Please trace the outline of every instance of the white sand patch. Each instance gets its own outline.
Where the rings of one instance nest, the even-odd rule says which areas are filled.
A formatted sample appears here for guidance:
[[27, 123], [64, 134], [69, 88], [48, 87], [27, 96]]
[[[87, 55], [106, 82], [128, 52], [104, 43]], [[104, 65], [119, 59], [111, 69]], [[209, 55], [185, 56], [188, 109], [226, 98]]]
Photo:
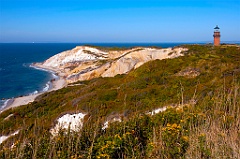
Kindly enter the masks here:
[[162, 112], [166, 111], [167, 109], [167, 107], [161, 107], [163, 108], [158, 108], [151, 111], [152, 112], [145, 113], [149, 115], [154, 115], [159, 113]]
[[84, 117], [86, 114], [80, 113], [76, 114], [66, 114], [61, 117], [57, 120], [57, 123], [54, 128], [51, 129], [50, 132], [53, 136], [56, 136], [59, 132], [59, 131], [64, 129], [65, 130], [71, 129], [69, 130], [72, 132], [76, 132], [80, 131], [83, 125], [83, 121]]
[[121, 122], [122, 120], [119, 118], [114, 118], [110, 120], [107, 120], [104, 124], [102, 128], [102, 130], [106, 130], [104, 129], [108, 128], [109, 123], [117, 122]]
[[4, 136], [0, 136], [0, 144], [1, 144], [10, 137], [15, 135], [19, 133], [19, 130], [18, 130], [13, 133], [6, 136], [2, 135]]
[[11, 114], [9, 115], [5, 118], [3, 119], [6, 120], [7, 120], [11, 117], [15, 115]]

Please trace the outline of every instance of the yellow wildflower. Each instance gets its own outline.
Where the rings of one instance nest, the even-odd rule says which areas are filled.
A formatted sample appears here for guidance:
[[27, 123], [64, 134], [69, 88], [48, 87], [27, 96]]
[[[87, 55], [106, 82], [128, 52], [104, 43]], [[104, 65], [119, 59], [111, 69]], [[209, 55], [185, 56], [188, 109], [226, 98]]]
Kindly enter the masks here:
[[188, 142], [189, 139], [188, 136], [182, 136], [182, 138], [184, 141]]

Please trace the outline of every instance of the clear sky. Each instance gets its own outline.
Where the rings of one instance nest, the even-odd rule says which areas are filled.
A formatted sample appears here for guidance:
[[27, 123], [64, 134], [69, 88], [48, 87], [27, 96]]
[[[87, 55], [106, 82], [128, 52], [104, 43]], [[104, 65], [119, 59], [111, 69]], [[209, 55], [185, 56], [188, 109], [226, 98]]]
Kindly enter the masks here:
[[220, 28], [222, 41], [240, 41], [240, 0], [0, 0], [0, 42], [212, 42], [213, 38], [213, 28], [218, 24]]

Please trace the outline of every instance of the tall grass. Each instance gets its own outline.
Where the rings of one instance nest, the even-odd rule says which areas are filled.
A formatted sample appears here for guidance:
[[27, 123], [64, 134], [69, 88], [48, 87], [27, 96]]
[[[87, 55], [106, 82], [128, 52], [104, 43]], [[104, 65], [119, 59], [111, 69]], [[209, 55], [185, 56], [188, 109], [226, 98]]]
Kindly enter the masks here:
[[240, 158], [240, 102], [240, 98], [239, 84], [235, 83], [232, 88], [226, 88], [223, 86], [222, 90], [218, 90], [220, 91], [215, 93], [217, 94], [210, 100], [214, 100], [211, 102], [207, 101], [203, 101], [203, 105], [202, 106], [204, 115], [206, 119], [204, 123], [196, 126], [193, 124], [190, 125], [191, 130], [190, 131], [190, 145], [186, 155], [189, 158]]

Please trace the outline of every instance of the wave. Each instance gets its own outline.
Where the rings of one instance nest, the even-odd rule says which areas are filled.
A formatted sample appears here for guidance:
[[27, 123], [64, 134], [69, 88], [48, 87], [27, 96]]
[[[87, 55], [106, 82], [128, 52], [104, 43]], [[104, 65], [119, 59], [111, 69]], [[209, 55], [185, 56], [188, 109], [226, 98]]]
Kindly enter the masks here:
[[[23, 63], [22, 66], [25, 67], [30, 67], [38, 70], [43, 71], [50, 73], [52, 77], [50, 81], [49, 81], [44, 85], [43, 85], [42, 89], [36, 90], [31, 93], [27, 94], [28, 95], [35, 95], [41, 93], [46, 92], [52, 89], [53, 87], [52, 81], [53, 83], [54, 81], [59, 79], [60, 77], [53, 71], [42, 68], [37, 67], [32, 64], [28, 63]], [[9, 105], [13, 104], [14, 98], [9, 98], [11, 99], [6, 99], [0, 100], [0, 111], [2, 110]], [[0, 68], [0, 72], [1, 71], [4, 69]]]
[[4, 108], [13, 103], [14, 99], [6, 99], [4, 100], [0, 100], [0, 110], [4, 109]]
[[55, 74], [55, 72], [51, 70], [46, 69], [35, 66], [32, 64], [30, 64], [29, 67], [39, 70], [51, 73]]
[[54, 79], [59, 79], [59, 76], [54, 73], [52, 73], [53, 80]]
[[30, 95], [34, 95], [39, 93], [39, 91], [35, 90], [35, 91], [29, 94]]
[[43, 92], [45, 92], [51, 89], [52, 87], [52, 82], [59, 79], [59, 77], [54, 71], [42, 68], [35, 66], [32, 64], [30, 64], [29, 67], [39, 70], [44, 71], [50, 73], [51, 73], [52, 77], [52, 79], [46, 83], [45, 87], [40, 91], [40, 93]]
[[[45, 92], [49, 91], [53, 86], [52, 87], [52, 82], [51, 81], [47, 82], [47, 84], [42, 88], [44, 89], [37, 91], [39, 90], [35, 90], [34, 92], [27, 94], [30, 95], [34, 95]], [[9, 98], [11, 99], [6, 99], [0, 100], [0, 112], [2, 110], [9, 105], [11, 105], [13, 103], [14, 99], [15, 98]]]
[[29, 67], [30, 63], [23, 63], [22, 66], [25, 67]]
[[42, 91], [43, 92], [45, 92], [51, 89], [52, 87], [52, 83], [49, 81], [45, 86]]
[[36, 90], [33, 92], [28, 95], [34, 95], [45, 92], [49, 91], [52, 87], [52, 82], [50, 81], [49, 80], [41, 90]]
[[55, 79], [59, 79], [59, 77], [54, 71], [42, 68], [35, 66], [32, 64], [30, 64], [29, 67], [39, 70], [51, 73], [51, 74], [54, 80]]
[[36, 95], [36, 94], [45, 92], [49, 91], [52, 87], [52, 83], [50, 81], [48, 82], [47, 82], [43, 88], [41, 89], [43, 90], [36, 90], [33, 92], [28, 95]]

